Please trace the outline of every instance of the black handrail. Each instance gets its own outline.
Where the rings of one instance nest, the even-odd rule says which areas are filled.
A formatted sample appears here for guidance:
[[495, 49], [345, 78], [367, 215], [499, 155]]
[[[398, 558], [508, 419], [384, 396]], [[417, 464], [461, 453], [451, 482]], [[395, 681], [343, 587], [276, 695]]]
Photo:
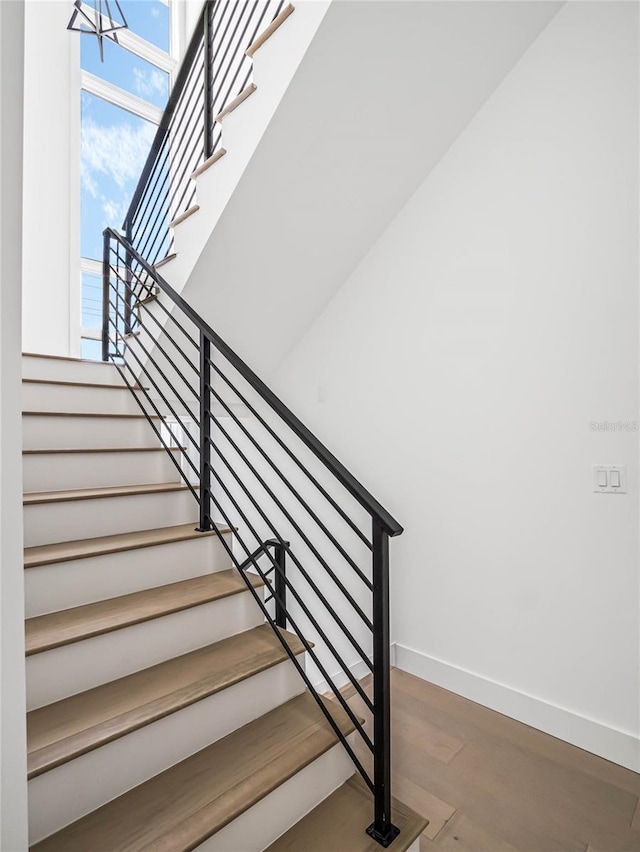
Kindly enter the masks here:
[[258, 394], [287, 425], [372, 517], [376, 518], [385, 532], [392, 537], [399, 535], [403, 532], [403, 527], [307, 427], [299, 419], [209, 325], [165, 280], [118, 232], [111, 228], [106, 228], [104, 233], [122, 244], [139, 266], [171, 300], [209, 342], [219, 351]]

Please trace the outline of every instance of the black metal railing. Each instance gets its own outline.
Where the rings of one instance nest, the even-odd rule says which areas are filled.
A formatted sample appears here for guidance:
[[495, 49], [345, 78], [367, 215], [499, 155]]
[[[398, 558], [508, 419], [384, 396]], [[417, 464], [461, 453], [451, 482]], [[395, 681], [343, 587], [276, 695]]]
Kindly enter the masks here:
[[195, 30], [184, 56], [146, 162], [123, 223], [124, 233], [136, 250], [152, 264], [171, 253], [172, 245], [171, 222], [192, 206], [195, 199], [195, 184], [191, 177], [194, 171], [216, 152], [221, 142], [221, 126], [215, 119], [250, 83], [252, 72], [252, 60], [245, 52], [260, 34], [282, 10], [284, 0], [247, 0], [240, 2], [225, 0], [208, 0], [204, 4]]
[[[399, 832], [391, 822], [390, 745], [389, 537], [400, 535], [403, 528], [169, 284], [125, 237], [108, 228], [104, 233], [103, 322], [103, 359], [113, 361], [198, 503], [200, 530], [232, 527], [235, 531], [233, 546], [221, 535], [220, 541], [319, 706], [374, 796], [374, 819], [367, 831], [384, 846], [388, 846]], [[339, 704], [351, 723], [356, 740], [343, 734], [324, 692]], [[310, 671], [298, 660], [281, 629], [293, 630], [307, 652]], [[350, 683], [369, 719], [364, 725], [340, 689]], [[267, 586], [265, 600], [248, 575], [257, 574]], [[365, 673], [373, 676], [372, 695], [359, 682]]]

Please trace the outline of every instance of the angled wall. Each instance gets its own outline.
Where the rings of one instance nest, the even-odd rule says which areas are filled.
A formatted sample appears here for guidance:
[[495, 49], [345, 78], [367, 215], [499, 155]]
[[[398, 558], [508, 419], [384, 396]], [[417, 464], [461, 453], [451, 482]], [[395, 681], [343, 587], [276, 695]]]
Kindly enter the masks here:
[[[284, 398], [406, 526], [406, 534], [392, 543], [393, 629], [399, 666], [629, 767], [639, 771], [638, 394], [638, 6], [625, 3], [575, 3], [564, 7], [505, 79], [363, 259], [278, 371], [276, 387]], [[593, 494], [592, 464], [626, 464], [628, 494]]]
[[[256, 93], [223, 122], [223, 143], [230, 151], [209, 174], [210, 197], [229, 199], [222, 211], [213, 216], [204, 208], [175, 229], [178, 258], [164, 268], [169, 281], [265, 379], [319, 314], [353, 268], [429, 171], [560, 7], [561, 3], [429, 2], [338, 2], [330, 3], [291, 81], [269, 112], [267, 126], [231, 194], [221, 178], [229, 165], [239, 136], [250, 138], [253, 112], [272, 91], [269, 69], [260, 62], [281, 63], [280, 47], [305, 17], [320, 18], [321, 2], [304, 3], [256, 56]], [[210, 228], [196, 263], [181, 269], [184, 290], [178, 272], [189, 235], [195, 236], [203, 220]], [[205, 194], [198, 183], [198, 203]]]

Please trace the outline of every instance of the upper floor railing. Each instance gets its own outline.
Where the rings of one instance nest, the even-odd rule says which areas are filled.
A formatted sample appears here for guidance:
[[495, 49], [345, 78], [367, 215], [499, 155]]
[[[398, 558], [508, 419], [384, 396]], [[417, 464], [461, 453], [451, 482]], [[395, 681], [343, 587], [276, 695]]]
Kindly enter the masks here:
[[285, 0], [246, 0], [242, 3], [225, 0], [208, 0], [203, 5], [195, 30], [187, 48], [147, 159], [123, 223], [123, 230], [129, 242], [152, 264], [170, 254], [172, 246], [171, 222], [192, 206], [195, 198], [195, 184], [192, 174], [219, 149], [221, 142], [221, 126], [215, 119], [250, 83], [252, 72], [252, 59], [246, 52], [260, 34], [282, 10]]

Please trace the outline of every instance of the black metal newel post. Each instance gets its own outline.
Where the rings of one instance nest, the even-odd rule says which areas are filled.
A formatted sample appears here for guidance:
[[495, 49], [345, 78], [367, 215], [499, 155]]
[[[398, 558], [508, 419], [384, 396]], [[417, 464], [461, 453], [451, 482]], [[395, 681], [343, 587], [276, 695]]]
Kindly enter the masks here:
[[386, 849], [400, 832], [391, 822], [391, 740], [389, 596], [389, 536], [375, 517], [372, 524], [373, 565], [373, 667], [374, 737], [374, 821], [367, 829], [367, 833]]
[[287, 592], [286, 581], [286, 549], [289, 545], [289, 542], [276, 542], [274, 549], [274, 558], [278, 567], [275, 572], [275, 620], [276, 624], [279, 628], [286, 629], [287, 625], [286, 592]]
[[212, 529], [212, 523], [210, 515], [211, 497], [210, 445], [211, 429], [210, 402], [211, 398], [210, 389], [210, 341], [202, 330], [200, 336], [200, 499], [200, 519], [198, 531], [207, 531]]
[[207, 160], [213, 153], [214, 120], [213, 109], [213, 37], [214, 33], [213, 22], [214, 2], [210, 0], [206, 4], [204, 15], [204, 159]]
[[108, 361], [109, 357], [109, 298], [110, 276], [109, 254], [110, 252], [110, 235], [106, 229], [103, 234], [103, 281], [102, 304], [102, 361]]
[[[124, 330], [125, 334], [130, 334], [133, 330], [133, 321], [132, 323], [134, 295], [132, 284], [132, 264], [133, 258], [128, 249], [125, 254], [125, 284], [126, 288], [125, 301], [125, 319]], [[131, 224], [127, 220], [126, 227], [126, 234], [127, 244], [132, 244], [132, 239]]]

